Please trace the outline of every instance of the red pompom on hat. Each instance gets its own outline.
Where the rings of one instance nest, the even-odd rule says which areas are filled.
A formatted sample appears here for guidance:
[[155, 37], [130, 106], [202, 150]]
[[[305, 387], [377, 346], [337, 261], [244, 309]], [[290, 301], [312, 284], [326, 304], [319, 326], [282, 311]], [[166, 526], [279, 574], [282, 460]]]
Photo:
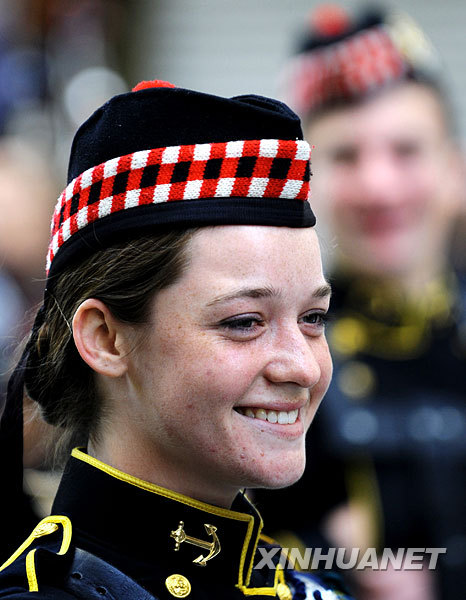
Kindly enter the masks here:
[[341, 35], [350, 27], [350, 18], [346, 11], [340, 6], [332, 4], [325, 4], [318, 7], [311, 13], [310, 22], [311, 27], [315, 32], [328, 37]]
[[132, 90], [134, 92], [139, 91], [144, 89], [157, 88], [175, 88], [176, 86], [169, 82], [161, 80], [152, 80], [148, 81], [142, 81], [135, 86]]

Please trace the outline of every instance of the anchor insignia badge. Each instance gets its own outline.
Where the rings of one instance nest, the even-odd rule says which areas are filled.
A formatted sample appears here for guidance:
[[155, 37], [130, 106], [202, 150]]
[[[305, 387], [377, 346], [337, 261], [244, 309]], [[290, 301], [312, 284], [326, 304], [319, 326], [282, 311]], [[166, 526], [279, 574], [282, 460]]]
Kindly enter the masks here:
[[185, 533], [184, 526], [184, 522], [180, 520], [178, 529], [171, 531], [170, 535], [175, 541], [175, 551], [179, 551], [180, 545], [184, 542], [208, 550], [208, 554], [205, 556], [201, 554], [197, 558], [192, 561], [199, 566], [206, 566], [207, 562], [219, 554], [221, 550], [221, 546], [218, 537], [216, 533], [217, 529], [214, 525], [204, 524], [207, 534], [212, 537], [212, 542], [205, 541], [188, 535]]

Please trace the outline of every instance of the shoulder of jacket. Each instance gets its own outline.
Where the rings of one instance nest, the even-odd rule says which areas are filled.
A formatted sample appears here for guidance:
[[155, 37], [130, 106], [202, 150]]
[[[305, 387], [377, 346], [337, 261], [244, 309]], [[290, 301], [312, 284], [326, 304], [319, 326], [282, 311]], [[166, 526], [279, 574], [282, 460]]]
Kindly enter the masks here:
[[65, 589], [74, 593], [77, 597], [89, 600], [102, 600], [102, 598], [112, 598], [138, 600], [158, 600], [132, 579], [112, 565], [92, 554], [80, 549], [76, 549], [69, 576], [66, 582]]
[[35, 527], [31, 534], [12, 556], [0, 568], [0, 598], [15, 600], [29, 599], [33, 595], [34, 600], [73, 600], [79, 598], [87, 600], [100, 600], [104, 597], [114, 599], [157, 600], [129, 577], [105, 561], [89, 553], [71, 545], [72, 527], [70, 520], [64, 516], [52, 516], [44, 519]]
[[[72, 537], [72, 526], [68, 517], [59, 515], [46, 517], [36, 526], [28, 537], [13, 554], [0, 568], [0, 597], [10, 597], [4, 594], [9, 590], [42, 593], [39, 587], [41, 580], [46, 585], [50, 583], [51, 576], [56, 582], [65, 575], [68, 569], [72, 555], [69, 551]], [[59, 597], [52, 594], [51, 598]]]

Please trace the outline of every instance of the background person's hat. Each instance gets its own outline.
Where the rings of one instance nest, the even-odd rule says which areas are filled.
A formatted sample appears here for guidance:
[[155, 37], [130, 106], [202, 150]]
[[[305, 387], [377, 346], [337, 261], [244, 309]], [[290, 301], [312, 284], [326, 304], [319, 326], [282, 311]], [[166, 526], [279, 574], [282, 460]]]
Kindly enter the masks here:
[[354, 19], [342, 8], [337, 5], [320, 5], [310, 15], [308, 25], [297, 48], [296, 54], [284, 69], [281, 82], [285, 101], [303, 117], [311, 115], [319, 109], [348, 103], [365, 97], [404, 79], [437, 83], [440, 78], [440, 61], [435, 49], [417, 24], [407, 14], [393, 11], [384, 11], [380, 8], [366, 9]]

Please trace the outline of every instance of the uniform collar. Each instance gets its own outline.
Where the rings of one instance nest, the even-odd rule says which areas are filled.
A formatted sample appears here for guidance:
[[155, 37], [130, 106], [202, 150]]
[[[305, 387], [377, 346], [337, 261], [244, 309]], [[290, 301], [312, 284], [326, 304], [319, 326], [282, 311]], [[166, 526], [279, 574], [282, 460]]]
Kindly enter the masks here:
[[[113, 563], [130, 562], [136, 570], [144, 571], [143, 564], [155, 564], [163, 574], [183, 573], [190, 579], [203, 575], [213, 582], [221, 580], [223, 585], [235, 586], [248, 595], [263, 594], [267, 587], [269, 595], [277, 585], [277, 568], [266, 575], [253, 570], [254, 558], [263, 522], [258, 512], [244, 495], [237, 495], [231, 510], [210, 505], [134, 477], [105, 464], [76, 448], [66, 467], [53, 508], [54, 514], [64, 514], [70, 518], [73, 526], [73, 539], [77, 545], [97, 554]], [[192, 562], [201, 556], [208, 558], [204, 567]], [[210, 545], [205, 548], [196, 546], [197, 539]], [[214, 547], [220, 551], [213, 557], [209, 550]], [[124, 564], [115, 564], [122, 569], [126, 568]]]
[[329, 330], [329, 341], [335, 353], [340, 356], [349, 357], [358, 354], [365, 354], [386, 359], [408, 359], [420, 357], [431, 346], [433, 337], [439, 332], [445, 331], [454, 326], [460, 302], [460, 297], [457, 278], [454, 273], [446, 273], [431, 282], [425, 288], [417, 301], [404, 295], [401, 290], [392, 284], [379, 282], [340, 271], [332, 279], [332, 312], [336, 315], [337, 319]]

